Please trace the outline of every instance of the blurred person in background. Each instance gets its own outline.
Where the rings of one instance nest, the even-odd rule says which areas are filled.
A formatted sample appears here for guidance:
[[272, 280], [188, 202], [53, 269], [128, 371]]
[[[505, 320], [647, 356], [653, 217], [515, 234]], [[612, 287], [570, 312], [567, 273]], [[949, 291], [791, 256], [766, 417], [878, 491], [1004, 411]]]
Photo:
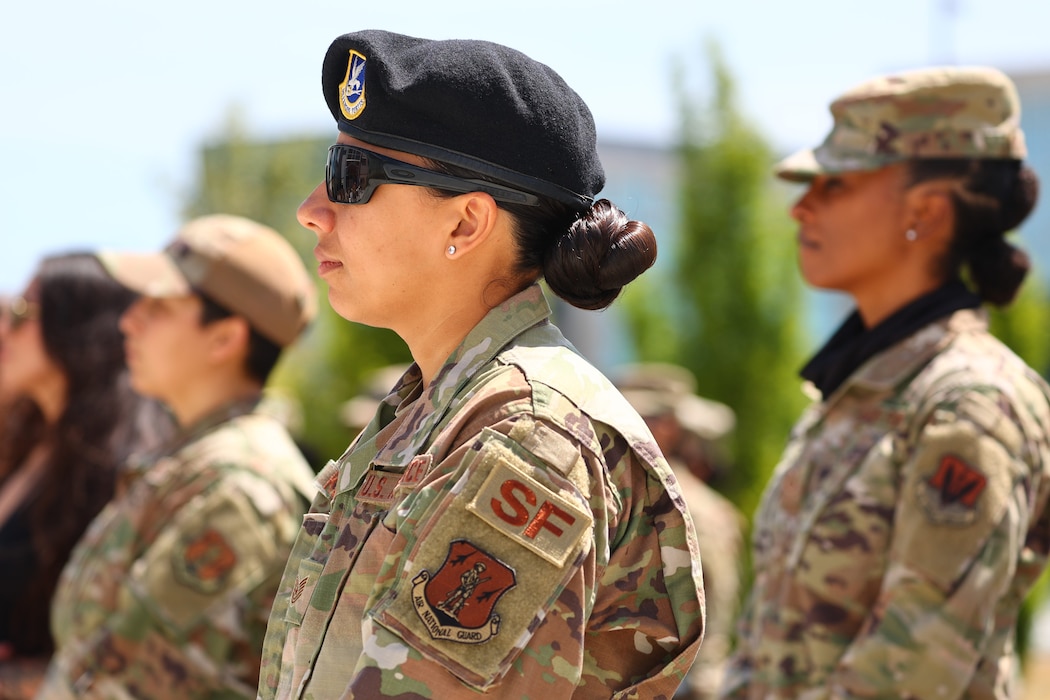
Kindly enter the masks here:
[[52, 650], [49, 613], [53, 591], [70, 552], [89, 523], [111, 497], [121, 464], [133, 452], [154, 446], [170, 429], [170, 420], [153, 402], [137, 397], [128, 382], [119, 318], [135, 296], [108, 276], [93, 254], [72, 253], [45, 257], [22, 294], [5, 300], [0, 317], [0, 436], [0, 698], [32, 697]]
[[699, 396], [695, 393], [696, 381], [690, 370], [680, 366], [660, 363], [644, 363], [621, 368], [615, 375], [617, 386], [645, 421], [674, 472], [696, 529], [702, 563], [707, 615], [704, 640], [699, 653], [684, 683], [674, 696], [681, 700], [709, 700], [715, 697], [722, 681], [741, 593], [746, 521], [738, 509], [706, 482], [727, 467], [721, 456], [720, 443], [735, 427], [735, 414], [729, 406]]
[[131, 462], [116, 497], [97, 517], [70, 557], [53, 600], [52, 627], [57, 647], [39, 698], [254, 698], [266, 620], [283, 566], [313, 489], [313, 474], [282, 424], [259, 406], [267, 380], [284, 347], [294, 342], [313, 317], [316, 303], [313, 283], [294, 249], [276, 231], [241, 217], [214, 215], [188, 221], [161, 254], [102, 253], [98, 256], [111, 276], [139, 296], [120, 319], [133, 388], [166, 404], [177, 421], [178, 431], [169, 442]]
[[792, 155], [775, 168], [780, 177], [808, 186], [790, 212], [798, 223], [799, 266], [810, 286], [849, 294], [857, 308], [801, 371], [816, 399], [794, 428], [757, 511], [753, 527], [754, 586], [738, 627], [738, 642], [723, 689], [730, 698], [846, 698], [1001, 699], [1017, 697], [1018, 662], [1014, 646], [1019, 608], [1046, 564], [1050, 539], [1050, 390], [1042, 378], [988, 332], [985, 305], [1009, 306], [1029, 269], [1028, 257], [1006, 239], [1037, 203], [1038, 179], [1027, 164], [1016, 88], [1004, 74], [991, 68], [943, 67], [904, 72], [865, 81], [832, 102], [833, 129], [821, 146]]

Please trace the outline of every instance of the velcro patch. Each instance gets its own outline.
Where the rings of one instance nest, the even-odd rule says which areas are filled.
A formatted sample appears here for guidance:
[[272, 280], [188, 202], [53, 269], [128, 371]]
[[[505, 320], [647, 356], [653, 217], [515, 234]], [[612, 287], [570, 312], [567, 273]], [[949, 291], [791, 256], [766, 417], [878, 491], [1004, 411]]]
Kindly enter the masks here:
[[467, 508], [495, 529], [559, 567], [563, 565], [592, 524], [592, 516], [569, 499], [553, 491], [514, 466], [511, 462], [500, 460], [493, 467], [491, 472], [473, 499], [468, 503]]
[[372, 467], [365, 474], [355, 495], [356, 501], [383, 506], [393, 502], [395, 488], [402, 477], [401, 473], [385, 471]]
[[954, 454], [947, 454], [942, 457], [934, 474], [920, 483], [918, 497], [929, 513], [936, 513], [939, 520], [945, 523], [968, 524], [975, 518], [978, 500], [987, 485], [987, 478], [976, 468]]
[[449, 544], [448, 553], [441, 567], [433, 572], [422, 570], [413, 579], [412, 598], [416, 611], [432, 638], [462, 643], [477, 644], [485, 642], [499, 633], [500, 615], [494, 612], [496, 604], [505, 593], [516, 585], [516, 577], [513, 568], [466, 540], [455, 540]]
[[370, 616], [401, 639], [475, 689], [486, 690], [502, 678], [563, 591], [591, 547], [593, 516], [576, 503], [572, 484], [508, 436], [486, 427], [479, 440], [480, 448], [467, 451], [456, 473], [447, 480], [452, 487], [442, 499], [427, 505], [427, 517], [421, 519], [398, 579], [389, 593], [373, 606]]
[[237, 564], [237, 557], [233, 548], [222, 534], [214, 529], [208, 528], [182, 540], [172, 560], [174, 577], [183, 584], [203, 593], [212, 593], [222, 590], [228, 577]]
[[1009, 506], [1020, 467], [999, 441], [991, 437], [963, 415], [949, 421], [926, 425], [910, 459], [903, 466], [904, 481], [894, 523], [894, 556], [911, 569], [922, 573], [943, 590], [949, 590], [960, 574], [968, 569]]

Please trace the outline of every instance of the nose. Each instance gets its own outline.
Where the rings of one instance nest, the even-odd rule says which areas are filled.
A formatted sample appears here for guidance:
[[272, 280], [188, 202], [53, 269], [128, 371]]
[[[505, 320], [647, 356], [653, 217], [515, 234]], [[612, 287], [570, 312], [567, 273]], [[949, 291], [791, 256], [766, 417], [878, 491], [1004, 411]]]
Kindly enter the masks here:
[[800, 223], [806, 223], [811, 220], [813, 213], [813, 188], [811, 185], [807, 190], [792, 206], [790, 210], [791, 217]]
[[121, 316], [118, 323], [119, 330], [126, 336], [132, 335], [141, 324], [142, 308], [143, 302], [141, 297], [135, 300], [124, 312]]
[[296, 212], [297, 219], [302, 226], [312, 231], [319, 237], [333, 230], [335, 221], [334, 205], [328, 199], [325, 183], [321, 181], [300, 205]]

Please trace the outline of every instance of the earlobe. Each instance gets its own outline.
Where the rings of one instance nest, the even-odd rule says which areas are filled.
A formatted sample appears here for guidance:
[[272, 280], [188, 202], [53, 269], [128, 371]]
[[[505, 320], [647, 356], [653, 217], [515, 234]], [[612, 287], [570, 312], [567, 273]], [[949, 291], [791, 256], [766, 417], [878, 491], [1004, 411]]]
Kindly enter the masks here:
[[943, 185], [937, 186], [932, 184], [915, 192], [913, 207], [912, 223], [909, 229], [918, 232], [917, 238], [931, 239], [949, 241], [954, 232], [954, 208], [952, 202], [950, 190]]
[[458, 223], [446, 242], [445, 253], [449, 259], [461, 256], [485, 241], [495, 227], [498, 215], [498, 208], [492, 196], [482, 193], [469, 193], [458, 198], [460, 205]]

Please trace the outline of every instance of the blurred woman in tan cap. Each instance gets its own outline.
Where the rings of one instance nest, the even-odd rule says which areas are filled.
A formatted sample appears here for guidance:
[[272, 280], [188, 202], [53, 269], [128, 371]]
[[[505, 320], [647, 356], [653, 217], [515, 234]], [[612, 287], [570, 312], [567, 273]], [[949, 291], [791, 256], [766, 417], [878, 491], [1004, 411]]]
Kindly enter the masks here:
[[1019, 605], [1046, 563], [1050, 517], [1045, 507], [1050, 488], [1050, 392], [1040, 376], [988, 333], [983, 304], [1009, 305], [1028, 270], [1028, 257], [1004, 238], [1027, 217], [1037, 198], [1037, 178], [1026, 165], [1015, 86], [1000, 72], [982, 68], [939, 68], [908, 72], [867, 81], [833, 102], [834, 129], [822, 145], [784, 160], [776, 174], [809, 186], [790, 212], [799, 224], [799, 265], [809, 285], [850, 294], [857, 308], [801, 373], [815, 389], [815, 400], [797, 424], [756, 515], [753, 537], [754, 586], [738, 628], [739, 639], [723, 695], [735, 698], [1009, 698], [1017, 671], [1013, 645]]
[[57, 580], [73, 546], [96, 513], [111, 499], [119, 466], [131, 451], [148, 448], [167, 433], [167, 423], [157, 407], [131, 393], [117, 320], [134, 296], [110, 278], [91, 254], [65, 254], [45, 258], [22, 295], [6, 300], [0, 324], [0, 399], [6, 408], [0, 443], [0, 698], [31, 697], [54, 645], [49, 630], [49, 608]]

